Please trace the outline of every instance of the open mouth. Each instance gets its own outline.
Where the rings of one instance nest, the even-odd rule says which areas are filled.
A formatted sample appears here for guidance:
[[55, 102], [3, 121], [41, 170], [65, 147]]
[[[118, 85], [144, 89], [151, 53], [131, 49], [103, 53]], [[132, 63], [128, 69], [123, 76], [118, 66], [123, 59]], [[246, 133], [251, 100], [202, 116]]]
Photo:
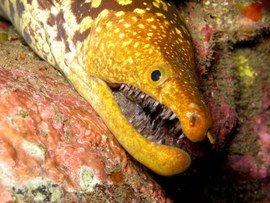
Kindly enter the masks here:
[[108, 84], [112, 90], [114, 96], [122, 112], [126, 117], [130, 124], [142, 135], [149, 140], [156, 143], [176, 147], [181, 148], [182, 142], [184, 138], [186, 138], [182, 131], [181, 124], [179, 120], [175, 114], [167, 107], [151, 97], [137, 88], [133, 86], [125, 84]]

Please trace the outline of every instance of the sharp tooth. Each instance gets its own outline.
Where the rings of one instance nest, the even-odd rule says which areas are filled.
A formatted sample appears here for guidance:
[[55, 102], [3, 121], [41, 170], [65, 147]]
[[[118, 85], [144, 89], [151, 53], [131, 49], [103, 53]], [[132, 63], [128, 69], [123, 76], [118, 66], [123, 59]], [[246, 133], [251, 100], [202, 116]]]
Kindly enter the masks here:
[[166, 112], [167, 113], [163, 116], [163, 120], [164, 118], [165, 120], [170, 118], [172, 116], [173, 112], [172, 111], [168, 109]]
[[147, 133], [148, 134], [152, 134], [150, 133], [152, 128], [151, 127], [151, 120], [148, 115], [146, 118], [145, 124], [145, 128], [144, 129]]
[[133, 92], [132, 90], [128, 90], [130, 91], [126, 94], [129, 96], [131, 96]]
[[172, 127], [169, 131], [170, 134], [174, 132], [175, 128], [175, 127], [176, 126]]
[[166, 111], [166, 108], [164, 106], [160, 114], [161, 117], [163, 117]]
[[154, 105], [153, 103], [153, 108], [156, 108], [160, 103], [157, 101], [155, 101]]
[[182, 133], [179, 137], [178, 139], [181, 139], [185, 137], [186, 136]]
[[169, 120], [172, 120], [176, 118], [177, 117], [176, 114], [172, 114], [174, 115], [170, 116]]
[[144, 98], [143, 102], [142, 103], [142, 107], [147, 107], [148, 101], [149, 103], [149, 96], [147, 94]]
[[146, 127], [146, 125], [143, 125], [139, 126], [137, 131], [140, 133], [143, 132], [143, 131]]
[[156, 136], [156, 135], [158, 131], [158, 129], [157, 128], [153, 129], [154, 128], [150, 129], [152, 135]]
[[130, 87], [126, 85], [127, 86], [124, 86], [123, 90], [122, 90], [124, 94], [128, 94], [130, 90]]
[[156, 130], [155, 134], [154, 134], [156, 138], [156, 140], [160, 139], [164, 137], [165, 133], [164, 129], [160, 128], [157, 129], [159, 130]]
[[126, 85], [122, 84], [119, 89], [121, 92], [124, 88], [125, 90], [125, 86]]
[[134, 95], [135, 96], [136, 96], [136, 92], [138, 92], [140, 91], [136, 88], [132, 86], [131, 90]]
[[163, 109], [161, 113], [160, 112], [160, 117], [162, 117], [162, 119], [166, 120], [167, 119], [171, 116], [172, 112], [171, 110], [165, 107], [163, 107]]
[[140, 99], [144, 99], [146, 95], [147, 94], [145, 94], [141, 92], [141, 94], [139, 96]]
[[153, 135], [150, 136], [146, 138], [149, 139], [151, 141], [155, 141], [155, 136]]
[[155, 119], [153, 119], [151, 123], [151, 128], [153, 129], [157, 129], [157, 120]]
[[132, 117], [128, 119], [129, 123], [133, 124], [133, 120], [134, 122], [133, 118], [135, 117]]
[[136, 129], [142, 124], [144, 120], [142, 119], [138, 120], [140, 119], [136, 119], [136, 121], [137, 122], [133, 123], [134, 128]]
[[149, 99], [147, 104], [147, 108], [148, 107], [151, 109], [155, 101], [156, 100], [154, 100], [150, 98]]
[[128, 90], [132, 87], [131, 86], [127, 85], [125, 86], [127, 91]]
[[155, 101], [153, 100], [149, 100], [148, 104], [147, 105], [151, 110]]
[[163, 138], [162, 138], [155, 143], [160, 144], [164, 144], [165, 143], [165, 139]]
[[152, 130], [153, 130], [157, 129], [155, 127], [155, 125], [154, 121], [149, 124], [152, 126], [150, 126]]
[[180, 132], [181, 128], [181, 126], [179, 122], [178, 124], [175, 128], [173, 132], [175, 133], [173, 134], [176, 134]]
[[136, 90], [135, 93], [134, 97], [135, 96], [137, 99], [138, 97], [139, 96], [141, 92], [138, 90]]
[[133, 126], [134, 121], [136, 121], [135, 114], [129, 118], [128, 120]]
[[136, 129], [138, 126], [138, 121], [137, 123], [136, 121], [132, 123], [133, 127]]
[[144, 112], [142, 108], [138, 105], [137, 104], [134, 112], [135, 115], [139, 115], [139, 116], [144, 114]]

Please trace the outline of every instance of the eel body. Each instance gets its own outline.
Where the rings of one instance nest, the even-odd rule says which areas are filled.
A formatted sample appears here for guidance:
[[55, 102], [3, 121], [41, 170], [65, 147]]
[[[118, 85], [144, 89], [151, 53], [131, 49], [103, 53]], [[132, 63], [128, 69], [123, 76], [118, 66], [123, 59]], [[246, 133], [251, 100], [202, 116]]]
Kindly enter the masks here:
[[[160, 134], [166, 137], [170, 136], [169, 123], [162, 133], [157, 129], [165, 123], [176, 122], [181, 133], [174, 139], [178, 140], [184, 136], [195, 143], [204, 139], [212, 123], [211, 116], [198, 89], [198, 84], [194, 67], [194, 55], [190, 35], [176, 9], [173, 5], [163, 0], [0, 0], [0, 15], [10, 20], [32, 49], [42, 58], [57, 68], [65, 75], [75, 88], [93, 107], [98, 113], [123, 147], [137, 160], [155, 172], [162, 175], [173, 175], [183, 171], [190, 165], [190, 156], [183, 150], [171, 144], [167, 144], [161, 137], [157, 143], [155, 138]], [[151, 136], [143, 135], [146, 127], [130, 118], [125, 113], [125, 106], [121, 108], [114, 93], [115, 88], [122, 94], [126, 93], [127, 101], [140, 101], [134, 107], [150, 111], [148, 116], [140, 112], [138, 114], [139, 118], [145, 115], [141, 121], [152, 125]], [[149, 122], [150, 117], [155, 120]], [[132, 114], [136, 115], [136, 110]]]

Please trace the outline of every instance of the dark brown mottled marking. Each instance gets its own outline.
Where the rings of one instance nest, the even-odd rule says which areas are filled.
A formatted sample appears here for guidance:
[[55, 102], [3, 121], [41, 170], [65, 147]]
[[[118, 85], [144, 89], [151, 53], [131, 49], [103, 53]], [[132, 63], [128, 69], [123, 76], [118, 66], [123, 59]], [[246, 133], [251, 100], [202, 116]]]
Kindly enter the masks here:
[[85, 0], [73, 0], [71, 4], [71, 10], [74, 15], [75, 17], [76, 15], [76, 19], [77, 23], [81, 23], [82, 20], [86, 17], [90, 15], [91, 5], [91, 3], [85, 3]]
[[52, 14], [50, 14], [49, 18], [47, 20], [47, 24], [53, 27], [55, 24], [56, 26], [56, 19], [54, 15]]
[[25, 9], [24, 5], [23, 4], [20, 0], [17, 0], [16, 3], [17, 8], [18, 12], [19, 19], [20, 18], [22, 17], [22, 14]]
[[27, 0], [28, 5], [29, 4], [33, 4], [32, 3], [33, 0]]
[[102, 1], [100, 6], [96, 8], [91, 7], [91, 4], [89, 3], [85, 3], [85, 0], [72, 0], [71, 5], [71, 10], [73, 14], [77, 17], [77, 22], [80, 23], [83, 19], [85, 17], [89, 16], [93, 18], [94, 19], [105, 9], [107, 9], [117, 11], [123, 11], [125, 12], [130, 11], [130, 12], [137, 8], [145, 9], [147, 7], [141, 3], [143, 3], [143, 1], [133, 1], [133, 3], [129, 5], [125, 5], [123, 6], [118, 4], [116, 1], [112, 0], [104, 0]]
[[83, 42], [87, 37], [88, 36], [89, 36], [91, 30], [90, 28], [81, 33], [80, 31], [76, 31], [75, 35], [74, 35], [72, 40], [75, 45], [79, 40], [79, 42]]
[[46, 9], [44, 10], [50, 9], [53, 5], [52, 1], [50, 0], [37, 0], [38, 3], [41, 8], [42, 9]]
[[65, 43], [65, 50], [66, 52], [70, 52], [68, 40], [68, 35], [64, 27], [65, 20], [64, 19], [63, 15], [63, 11], [61, 11], [57, 14], [56, 19], [56, 21], [58, 33], [57, 38], [58, 41], [61, 41]]
[[117, 11], [132, 12], [135, 8], [144, 9], [147, 7], [144, 4], [143, 6], [143, 1], [133, 1], [132, 4], [126, 5], [123, 6], [119, 4], [115, 1], [102, 1], [100, 6], [96, 8], [92, 8], [91, 11], [90, 16], [94, 19], [105, 9], [114, 10], [112, 11]]
[[22, 34], [27, 44], [31, 44], [32, 42], [32, 40], [30, 36], [29, 32], [25, 27]]
[[67, 35], [65, 30], [63, 26], [63, 24], [65, 21], [63, 17], [63, 13], [61, 12], [59, 13], [58, 13], [55, 19], [57, 24], [57, 31], [58, 29], [57, 35], [58, 33], [57, 38], [59, 42], [62, 39], [67, 39]]
[[[105, 9], [116, 11], [133, 12], [135, 8], [140, 9], [146, 10], [147, 8], [151, 10], [148, 11], [148, 13], [154, 13], [152, 14], [161, 13], [165, 15], [167, 20], [169, 21], [173, 21], [175, 19], [173, 15], [173, 14], [178, 12], [171, 4], [167, 4], [168, 8], [168, 12], [160, 8], [153, 6], [153, 0], [140, 1], [134, 0], [131, 4], [127, 5], [121, 5], [114, 0], [104, 0], [102, 1], [100, 6], [96, 8], [92, 7], [91, 7], [90, 3], [85, 3], [85, 0], [72, 0], [71, 5], [71, 10], [73, 14], [77, 17], [77, 22], [80, 23], [83, 19], [85, 17], [89, 16], [93, 18], [94, 19]], [[146, 5], [143, 4], [145, 1]]]

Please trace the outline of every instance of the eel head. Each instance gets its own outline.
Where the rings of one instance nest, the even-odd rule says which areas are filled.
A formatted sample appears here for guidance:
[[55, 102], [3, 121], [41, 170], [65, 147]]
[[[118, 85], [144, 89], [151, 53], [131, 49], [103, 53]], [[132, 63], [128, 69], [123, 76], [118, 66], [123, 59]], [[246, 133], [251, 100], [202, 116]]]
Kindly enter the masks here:
[[166, 2], [167, 11], [161, 10], [148, 12], [144, 10], [123, 11], [107, 10], [94, 25], [94, 31], [88, 39], [89, 47], [85, 52], [88, 56], [86, 72], [97, 80], [100, 85], [98, 89], [98, 102], [94, 99], [90, 102], [101, 116], [120, 143], [131, 155], [156, 173], [167, 176], [179, 173], [187, 169], [191, 162], [189, 154], [181, 149], [181, 140], [186, 137], [193, 142], [203, 141], [212, 123], [211, 116], [198, 88], [198, 82], [195, 71], [194, 54], [190, 35], [185, 25], [174, 7]]

